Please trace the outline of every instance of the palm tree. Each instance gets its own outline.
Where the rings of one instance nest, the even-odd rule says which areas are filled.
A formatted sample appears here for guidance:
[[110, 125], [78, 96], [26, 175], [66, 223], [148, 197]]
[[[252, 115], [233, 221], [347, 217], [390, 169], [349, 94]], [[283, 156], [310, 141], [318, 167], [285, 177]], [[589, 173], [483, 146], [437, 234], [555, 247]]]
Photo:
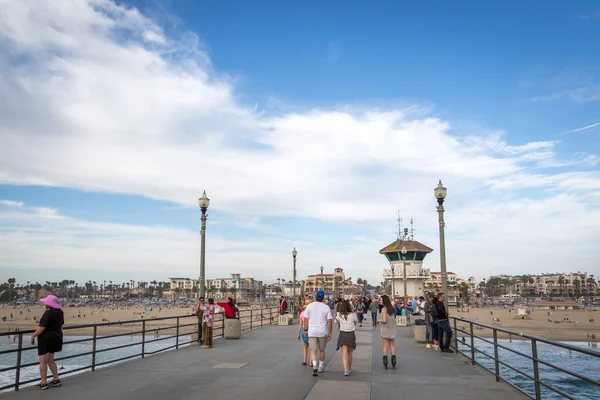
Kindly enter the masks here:
[[12, 291], [14, 287], [16, 280], [15, 278], [10, 278], [8, 279], [9, 291], [9, 301], [13, 300], [12, 299]]

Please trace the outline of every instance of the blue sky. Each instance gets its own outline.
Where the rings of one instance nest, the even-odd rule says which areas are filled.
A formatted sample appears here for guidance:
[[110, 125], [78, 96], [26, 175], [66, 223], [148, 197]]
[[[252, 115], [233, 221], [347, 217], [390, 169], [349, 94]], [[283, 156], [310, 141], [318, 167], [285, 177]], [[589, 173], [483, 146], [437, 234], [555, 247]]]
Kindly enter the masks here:
[[207, 256], [209, 278], [240, 272], [270, 281], [291, 276], [291, 247], [299, 250], [299, 276], [341, 266], [352, 276], [379, 282], [387, 262], [376, 252], [395, 239], [396, 213], [416, 220], [416, 238], [436, 250], [426, 260], [426, 267], [439, 270], [435, 205], [432, 192], [439, 178], [447, 185], [448, 268], [464, 276], [502, 273], [586, 271], [600, 275], [594, 252], [600, 217], [600, 60], [596, 38], [600, 37], [600, 7], [596, 1], [419, 2], [345, 3], [300, 2], [190, 1], [116, 2], [101, 0], [49, 4], [0, 0], [5, 17], [0, 17], [0, 89], [5, 95], [0, 107], [0, 280], [107, 279], [166, 279], [169, 275], [197, 276], [199, 215], [196, 200], [205, 189], [211, 199]]

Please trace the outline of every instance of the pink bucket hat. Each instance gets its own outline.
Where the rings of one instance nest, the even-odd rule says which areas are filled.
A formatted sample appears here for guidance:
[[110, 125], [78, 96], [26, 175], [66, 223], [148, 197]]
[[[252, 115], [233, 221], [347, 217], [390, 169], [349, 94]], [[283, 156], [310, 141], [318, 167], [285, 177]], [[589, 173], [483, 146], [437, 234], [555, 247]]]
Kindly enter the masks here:
[[61, 307], [56, 296], [52, 295], [48, 295], [47, 297], [40, 299], [40, 302], [52, 308], [57, 309], [61, 309]]

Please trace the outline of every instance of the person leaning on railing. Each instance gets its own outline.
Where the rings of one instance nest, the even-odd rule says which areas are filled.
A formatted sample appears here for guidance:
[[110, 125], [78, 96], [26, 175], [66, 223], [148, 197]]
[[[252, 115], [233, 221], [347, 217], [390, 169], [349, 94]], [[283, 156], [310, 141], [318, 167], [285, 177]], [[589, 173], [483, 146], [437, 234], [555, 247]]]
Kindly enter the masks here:
[[217, 305], [223, 308], [224, 310], [224, 314], [226, 319], [233, 319], [237, 318], [237, 308], [234, 300], [233, 297], [228, 297], [228, 302], [217, 302]]

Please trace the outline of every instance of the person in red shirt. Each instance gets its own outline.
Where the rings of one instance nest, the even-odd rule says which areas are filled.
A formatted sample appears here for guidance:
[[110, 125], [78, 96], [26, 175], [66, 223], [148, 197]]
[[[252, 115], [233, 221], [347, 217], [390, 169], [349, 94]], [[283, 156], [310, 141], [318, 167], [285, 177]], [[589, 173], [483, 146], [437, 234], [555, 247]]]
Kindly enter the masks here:
[[237, 307], [236, 307], [234, 299], [232, 297], [228, 297], [228, 301], [227, 303], [223, 302], [217, 302], [217, 305], [223, 308], [224, 310], [225, 318], [228, 319], [235, 319], [236, 317]]
[[280, 301], [280, 305], [279, 314], [282, 315], [286, 313], [287, 309], [287, 302], [284, 297], [285, 296], [282, 296]]

